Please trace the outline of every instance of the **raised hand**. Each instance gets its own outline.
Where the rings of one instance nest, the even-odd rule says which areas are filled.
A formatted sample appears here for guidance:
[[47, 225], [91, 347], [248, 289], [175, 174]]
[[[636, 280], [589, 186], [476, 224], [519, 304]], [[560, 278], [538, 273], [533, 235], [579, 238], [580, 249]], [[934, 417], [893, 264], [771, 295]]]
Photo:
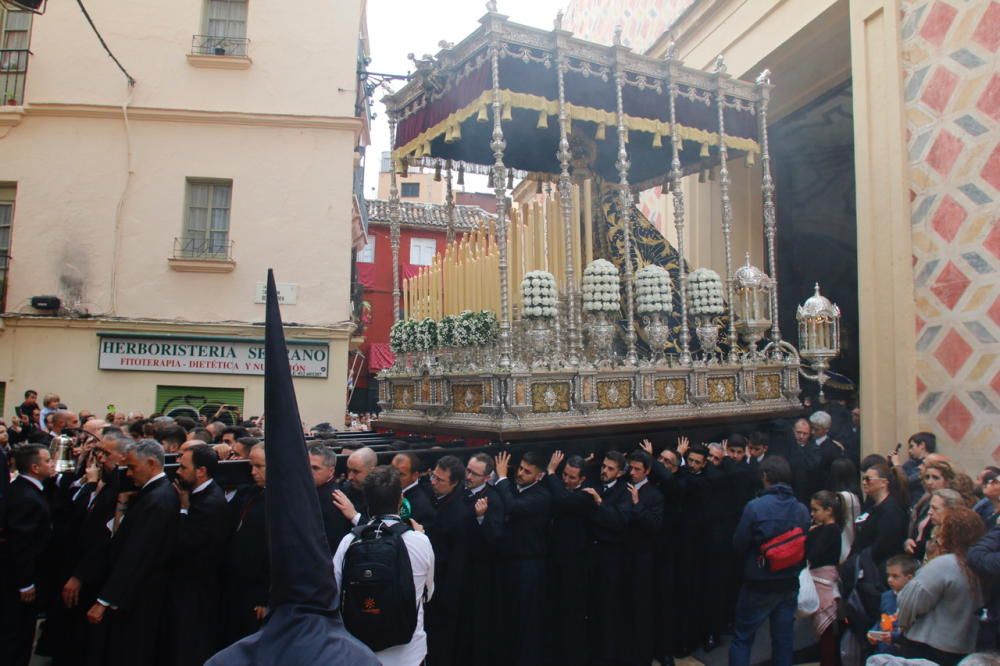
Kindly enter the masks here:
[[684, 456], [688, 450], [690, 446], [690, 439], [686, 436], [678, 436], [678, 442], [677, 451], [679, 455]]
[[335, 506], [349, 521], [353, 521], [358, 512], [356, 510], [350, 499], [340, 490], [335, 490], [331, 496], [332, 501]]
[[582, 488], [585, 493], [589, 494], [597, 505], [600, 506], [603, 500], [598, 492], [593, 488]]
[[509, 452], [499, 452], [495, 459], [495, 466], [497, 477], [500, 478], [507, 477], [510, 458], [511, 457]]
[[640, 443], [640, 448], [644, 451], [651, 456], [653, 455], [653, 446], [649, 439], [643, 439]]
[[548, 464], [547, 473], [551, 475], [554, 474], [565, 457], [564, 453], [560, 450], [553, 451], [553, 453]]

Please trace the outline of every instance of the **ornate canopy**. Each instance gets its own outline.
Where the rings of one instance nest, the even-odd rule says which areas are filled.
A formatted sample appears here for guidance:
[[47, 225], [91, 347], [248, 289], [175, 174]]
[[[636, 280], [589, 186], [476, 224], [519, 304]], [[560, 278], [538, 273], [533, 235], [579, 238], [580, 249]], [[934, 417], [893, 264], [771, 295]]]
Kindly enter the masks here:
[[[584, 41], [557, 27], [549, 32], [513, 23], [503, 15], [491, 12], [481, 19], [479, 28], [455, 46], [441, 50], [434, 58], [415, 59], [417, 70], [405, 87], [383, 100], [397, 124], [394, 147], [396, 159], [431, 157], [484, 165], [494, 164], [494, 153], [491, 145], [494, 86], [490, 47], [495, 44], [499, 53], [498, 85], [506, 143], [504, 166], [528, 172], [555, 174], [560, 172], [557, 65], [563, 62], [566, 110], [571, 135], [581, 132], [596, 142], [596, 157], [591, 168], [606, 179], [617, 179], [616, 71], [622, 71], [622, 98], [630, 164], [630, 181], [635, 185], [662, 181], [671, 168], [670, 138], [672, 125], [683, 142], [679, 155], [684, 172], [693, 172], [717, 161], [719, 140], [717, 104], [723, 105], [725, 138], [730, 158], [741, 153], [759, 154], [756, 108], [767, 88], [731, 78], [722, 69], [709, 73], [687, 67], [672, 57], [660, 60], [638, 54], [623, 45], [606, 46]], [[671, 119], [671, 85], [674, 89], [676, 117]]]

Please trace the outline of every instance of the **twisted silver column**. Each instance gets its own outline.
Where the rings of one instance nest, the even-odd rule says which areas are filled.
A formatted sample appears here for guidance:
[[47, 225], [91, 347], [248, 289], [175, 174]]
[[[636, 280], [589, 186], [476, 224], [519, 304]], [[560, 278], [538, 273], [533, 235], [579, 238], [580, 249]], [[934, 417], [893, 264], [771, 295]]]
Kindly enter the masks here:
[[390, 177], [389, 196], [390, 240], [392, 258], [392, 273], [393, 287], [392, 291], [393, 303], [393, 322], [397, 321], [402, 318], [399, 260], [400, 230], [401, 216], [394, 147], [395, 145], [396, 119], [394, 115], [390, 114], [388, 119], [390, 138]]
[[732, 261], [732, 240], [731, 236], [732, 208], [729, 193], [730, 181], [727, 162], [728, 156], [726, 142], [724, 114], [725, 106], [725, 91], [724, 82], [727, 77], [723, 55], [717, 57], [715, 70], [717, 86], [716, 93], [716, 100], [719, 128], [720, 190], [726, 275], [729, 350], [728, 359], [732, 364], [738, 361], [737, 347], [738, 341], [735, 325], [734, 292]]
[[768, 269], [772, 283], [771, 290], [771, 318], [772, 324], [771, 335], [775, 355], [780, 355], [782, 338], [779, 322], [778, 297], [778, 281], [775, 244], [776, 232], [776, 218], [774, 200], [775, 189], [771, 173], [768, 139], [767, 116], [770, 88], [770, 71], [765, 69], [756, 79], [759, 97], [758, 106], [758, 117], [761, 152], [763, 213], [763, 222], [767, 248]]
[[494, 188], [497, 204], [497, 240], [499, 251], [500, 293], [501, 309], [499, 314], [500, 342], [498, 365], [502, 370], [510, 370], [512, 363], [512, 349], [510, 317], [508, 262], [508, 253], [506, 229], [506, 172], [503, 160], [505, 144], [501, 121], [502, 111], [499, 76], [500, 44], [495, 40], [490, 47], [492, 74], [492, 92], [493, 128], [491, 146], [494, 156]]
[[[632, 239], [631, 194], [628, 178], [630, 165], [626, 145], [626, 131], [623, 104], [624, 73], [616, 50], [615, 75], [618, 145], [616, 165], [619, 176], [619, 213], [622, 217], [622, 224], [624, 239], [624, 278], [626, 282], [626, 329], [625, 333], [627, 348], [625, 361], [629, 365], [634, 366], [638, 365], [638, 357], [636, 349], [635, 311], [632, 258]], [[621, 47], [621, 26], [615, 28], [615, 47]]]

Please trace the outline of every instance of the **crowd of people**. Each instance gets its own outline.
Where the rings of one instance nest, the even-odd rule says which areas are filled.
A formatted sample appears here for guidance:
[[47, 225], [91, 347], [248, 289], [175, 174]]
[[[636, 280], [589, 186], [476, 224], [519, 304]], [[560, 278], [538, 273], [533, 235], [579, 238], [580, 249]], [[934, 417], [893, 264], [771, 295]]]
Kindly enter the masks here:
[[[932, 433], [917, 433], [889, 456], [860, 457], [856, 414], [824, 405], [783, 426], [706, 443], [637, 441], [630, 450], [574, 451], [572, 441], [554, 447], [476, 451], [414, 451], [401, 444], [388, 465], [379, 466], [376, 452], [363, 446], [349, 454], [344, 475], [337, 474], [337, 455], [324, 438], [309, 441], [309, 459], [338, 586], [350, 568], [350, 548], [369, 525], [403, 534], [419, 611], [410, 641], [376, 652], [383, 664], [652, 664], [715, 648], [730, 634], [729, 663], [748, 665], [756, 631], [770, 618], [771, 662], [779, 666], [795, 661], [792, 635], [796, 612], [809, 614], [823, 666], [860, 664], [868, 655], [896, 655], [952, 665], [976, 650], [996, 650], [1000, 587], [1000, 468], [986, 467], [971, 478], [939, 451]], [[237, 425], [163, 416], [102, 418], [46, 400], [40, 409], [25, 398], [17, 421], [0, 428], [0, 458], [12, 473], [0, 475], [0, 568], [0, 663], [21, 666], [36, 650], [56, 664], [202, 664], [211, 654], [258, 629], [269, 613], [269, 569], [266, 530], [267, 457], [260, 420]], [[224, 488], [216, 479], [222, 460], [247, 459], [254, 483]], [[70, 436], [74, 471], [56, 471], [55, 445]], [[173, 481], [163, 471], [167, 454], [177, 454]]]

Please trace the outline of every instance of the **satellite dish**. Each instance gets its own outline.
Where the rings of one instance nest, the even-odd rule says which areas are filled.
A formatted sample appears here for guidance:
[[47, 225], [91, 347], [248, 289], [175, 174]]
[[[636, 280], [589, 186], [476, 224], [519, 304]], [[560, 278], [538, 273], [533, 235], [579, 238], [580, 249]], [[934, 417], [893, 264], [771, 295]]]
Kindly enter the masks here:
[[0, 0], [0, 4], [4, 5], [7, 9], [26, 11], [38, 14], [43, 14], [45, 10], [46, 0]]

